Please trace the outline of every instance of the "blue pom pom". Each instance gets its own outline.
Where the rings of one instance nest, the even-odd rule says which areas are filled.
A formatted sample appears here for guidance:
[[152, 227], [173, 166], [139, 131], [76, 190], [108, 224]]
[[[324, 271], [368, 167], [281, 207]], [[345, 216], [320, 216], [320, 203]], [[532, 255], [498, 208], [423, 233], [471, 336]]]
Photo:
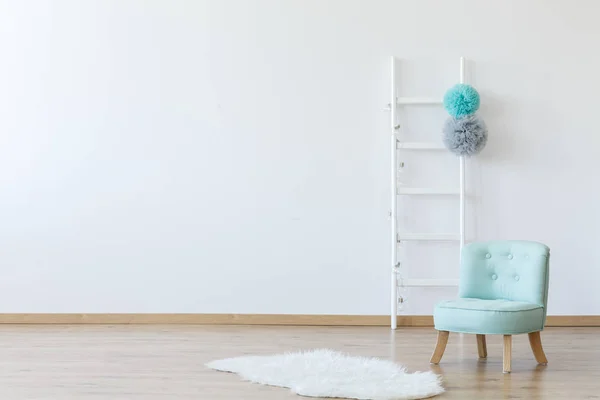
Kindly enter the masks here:
[[448, 90], [444, 96], [444, 106], [450, 115], [455, 118], [458, 118], [475, 113], [479, 109], [480, 103], [480, 97], [477, 91], [472, 86], [465, 84], [457, 84]]

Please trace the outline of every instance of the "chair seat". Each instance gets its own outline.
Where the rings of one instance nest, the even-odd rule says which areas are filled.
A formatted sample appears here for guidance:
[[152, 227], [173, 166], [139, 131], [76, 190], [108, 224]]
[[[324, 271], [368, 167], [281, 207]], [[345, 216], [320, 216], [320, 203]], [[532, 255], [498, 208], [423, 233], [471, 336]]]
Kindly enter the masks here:
[[486, 300], [470, 298], [460, 298], [453, 300], [440, 302], [434, 309], [434, 321], [436, 330], [477, 334], [499, 334], [508, 335], [542, 331], [544, 320], [544, 306], [524, 302], [504, 300]]

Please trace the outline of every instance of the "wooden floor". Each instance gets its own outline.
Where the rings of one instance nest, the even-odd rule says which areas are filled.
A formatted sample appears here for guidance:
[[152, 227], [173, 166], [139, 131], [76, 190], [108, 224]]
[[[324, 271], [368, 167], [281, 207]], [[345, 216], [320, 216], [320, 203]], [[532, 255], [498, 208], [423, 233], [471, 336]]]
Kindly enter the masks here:
[[0, 399], [12, 400], [29, 399], [50, 400], [73, 399], [145, 399], [262, 400], [299, 398], [286, 389], [262, 386], [241, 381], [235, 375], [208, 370], [203, 364], [211, 360], [247, 354], [268, 354], [299, 349], [330, 348], [356, 355], [381, 357], [403, 363], [412, 371], [434, 370], [443, 375], [446, 392], [439, 399], [600, 399], [600, 328], [549, 328], [541, 335], [549, 362], [548, 367], [536, 366], [526, 335], [513, 337], [513, 374], [502, 374], [502, 337], [488, 337], [488, 361], [478, 361], [476, 336], [451, 334], [446, 353], [439, 367], [431, 367], [428, 361], [436, 341], [434, 329], [406, 328], [393, 332], [386, 328], [337, 327], [135, 326], [0, 326]]

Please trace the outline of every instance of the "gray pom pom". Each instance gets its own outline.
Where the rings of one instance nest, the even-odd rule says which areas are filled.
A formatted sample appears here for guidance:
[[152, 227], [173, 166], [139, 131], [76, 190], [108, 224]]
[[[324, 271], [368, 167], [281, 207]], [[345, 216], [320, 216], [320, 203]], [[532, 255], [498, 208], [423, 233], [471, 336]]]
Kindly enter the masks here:
[[471, 156], [477, 154], [485, 147], [487, 140], [487, 129], [485, 123], [477, 115], [473, 114], [458, 119], [451, 117], [445, 121], [443, 132], [443, 144], [452, 152], [461, 156]]

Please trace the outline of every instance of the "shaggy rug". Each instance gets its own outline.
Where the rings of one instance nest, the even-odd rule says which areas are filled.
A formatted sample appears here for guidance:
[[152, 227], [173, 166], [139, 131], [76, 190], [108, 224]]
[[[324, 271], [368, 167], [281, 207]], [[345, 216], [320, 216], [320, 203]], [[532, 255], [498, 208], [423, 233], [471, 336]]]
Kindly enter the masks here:
[[296, 394], [311, 397], [331, 397], [370, 400], [396, 400], [429, 398], [443, 392], [441, 377], [430, 371], [426, 372], [407, 373], [404, 367], [389, 361], [372, 358], [356, 357], [326, 349], [266, 356], [248, 356], [218, 360], [205, 365], [214, 370], [237, 373], [244, 380], [267, 385], [290, 388]]

